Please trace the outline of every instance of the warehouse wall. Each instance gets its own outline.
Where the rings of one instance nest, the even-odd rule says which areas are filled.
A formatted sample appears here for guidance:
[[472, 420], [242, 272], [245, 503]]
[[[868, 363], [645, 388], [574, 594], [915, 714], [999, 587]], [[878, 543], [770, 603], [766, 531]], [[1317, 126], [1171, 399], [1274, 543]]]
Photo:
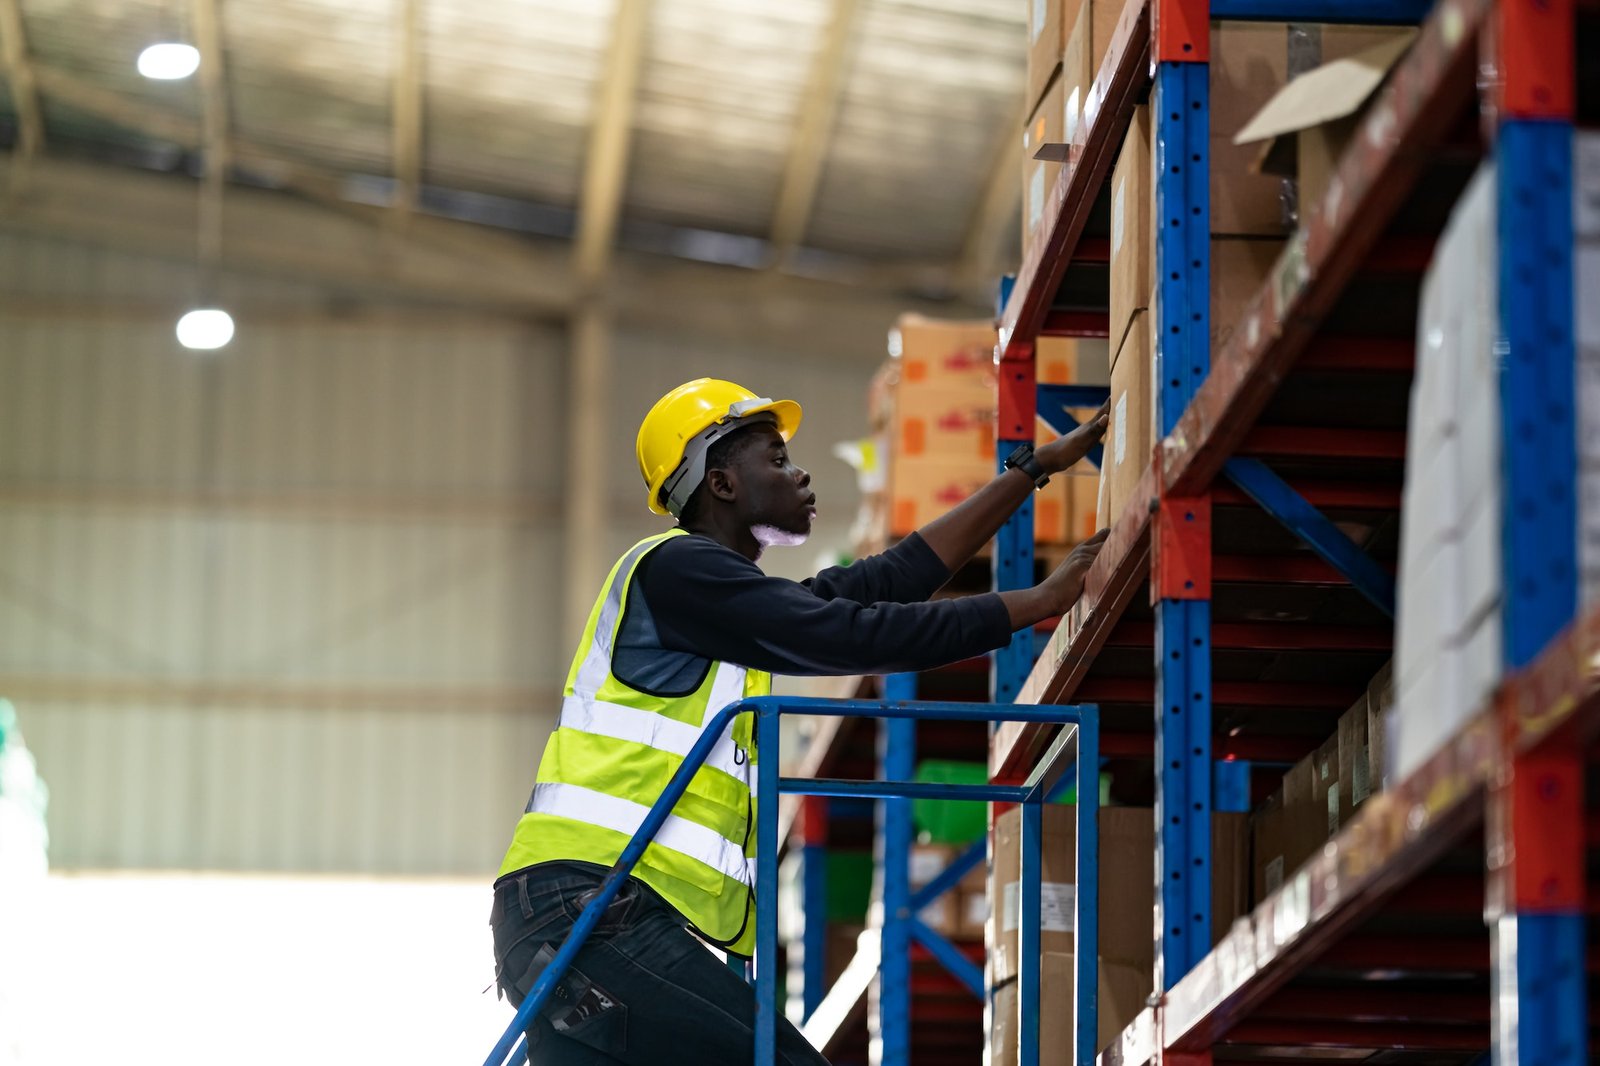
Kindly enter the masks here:
[[[328, 307], [325, 293], [278, 278], [229, 277], [223, 301], [246, 308], [234, 344], [218, 354], [186, 352], [172, 340], [171, 321], [190, 293], [189, 271], [168, 261], [13, 234], [0, 243], [0, 291], [12, 295], [0, 320], [0, 648], [0, 693], [13, 699], [51, 791], [52, 863], [62, 867], [171, 867], [483, 874], [495, 866], [530, 783], [574, 637], [560, 630], [566, 338], [558, 327], [404, 308]], [[616, 445], [606, 458], [613, 553], [662, 525], [642, 508], [630, 447], [636, 419], [661, 392], [695, 372], [722, 374], [809, 403], [800, 457], [818, 472], [825, 519], [812, 547], [792, 551], [773, 568], [797, 575], [844, 532], [856, 501], [847, 468], [827, 455], [829, 443], [861, 433], [861, 397], [880, 343], [820, 342], [816, 331], [780, 336], [719, 326], [701, 338], [625, 323], [615, 333]]]

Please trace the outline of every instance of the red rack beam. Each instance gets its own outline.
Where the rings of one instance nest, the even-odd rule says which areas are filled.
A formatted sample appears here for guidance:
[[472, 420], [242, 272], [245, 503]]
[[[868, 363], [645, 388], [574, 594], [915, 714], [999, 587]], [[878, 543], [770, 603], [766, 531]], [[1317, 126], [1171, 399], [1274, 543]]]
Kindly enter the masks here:
[[1353, 276], [1369, 261], [1380, 238], [1455, 123], [1474, 97], [1478, 34], [1489, 0], [1444, 0], [1435, 6], [1416, 41], [1367, 112], [1330, 188], [1339, 193], [1315, 208], [1242, 318], [1242, 324], [1212, 363], [1211, 373], [1161, 450], [1162, 476], [1171, 494], [1203, 492], [1234, 454]]
[[1253, 429], [1239, 446], [1239, 455], [1278, 457], [1404, 459], [1406, 452], [1406, 432], [1400, 431], [1359, 430], [1307, 427], [1260, 426]]
[[1349, 585], [1348, 579], [1336, 569], [1318, 557], [1308, 555], [1304, 556], [1215, 556], [1212, 562], [1213, 583], [1334, 586]]
[[[1393, 646], [1393, 630], [1368, 627], [1304, 625], [1299, 624], [1222, 622], [1211, 625], [1211, 645], [1215, 649], [1280, 651], [1289, 650], [1351, 650], [1388, 652]], [[1113, 629], [1105, 646], [1126, 647], [1154, 647], [1155, 627], [1153, 623], [1124, 621]]]
[[1468, 1052], [1488, 1050], [1490, 1040], [1488, 1024], [1465, 1026], [1399, 1024], [1339, 1024], [1331, 1022], [1298, 1023], [1247, 1021], [1236, 1026], [1227, 1039], [1230, 1044], [1289, 1046], [1307, 1048], [1326, 1048], [1431, 1050]]
[[1109, 312], [1053, 310], [1047, 314], [1039, 331], [1040, 336], [1096, 338], [1106, 338], [1109, 334]]
[[[1339, 508], [1390, 511], [1399, 511], [1401, 504], [1402, 490], [1399, 485], [1370, 485], [1335, 482], [1298, 482], [1291, 486], [1313, 506], [1323, 509], [1335, 509]], [[1212, 487], [1213, 506], [1257, 506], [1254, 501], [1230, 482], [1221, 482]]]
[[1279, 992], [1257, 1009], [1254, 1018], [1271, 1021], [1326, 1020], [1361, 1022], [1395, 1022], [1487, 1024], [1490, 1020], [1491, 1004], [1489, 998], [1477, 993], [1435, 993], [1385, 988], [1306, 988], [1290, 987]]
[[1413, 341], [1405, 339], [1320, 336], [1311, 342], [1297, 364], [1300, 370], [1323, 372], [1358, 372], [1413, 373], [1415, 368], [1415, 347]]
[[[1319, 685], [1271, 682], [1222, 681], [1213, 683], [1213, 702], [1214, 706], [1289, 708], [1304, 710], [1346, 710], [1365, 691], [1362, 686], [1340, 685]], [[1154, 704], [1154, 680], [1139, 678], [1089, 678], [1082, 683], [1077, 692], [1077, 700], [1088, 703]]]
[[[1310, 737], [1234, 735], [1217, 734], [1213, 739], [1213, 756], [1220, 761], [1240, 760], [1279, 763], [1295, 763], [1313, 750], [1318, 742]], [[1101, 739], [1101, 755], [1114, 758], [1146, 759], [1154, 756], [1154, 737], [1152, 733], [1105, 733]]]
[[1002, 358], [1018, 358], [1022, 345], [1031, 345], [1041, 330], [1065, 272], [1075, 253], [1100, 189], [1106, 181], [1132, 115], [1132, 102], [1149, 81], [1150, 28], [1149, 23], [1149, 0], [1135, 0], [1126, 7], [1111, 40], [1101, 70], [1089, 92], [1080, 131], [1084, 141], [1071, 145], [1068, 162], [1061, 172], [1046, 208], [1054, 216], [1046, 225], [1046, 236], [1023, 262], [1000, 322], [1000, 346]]

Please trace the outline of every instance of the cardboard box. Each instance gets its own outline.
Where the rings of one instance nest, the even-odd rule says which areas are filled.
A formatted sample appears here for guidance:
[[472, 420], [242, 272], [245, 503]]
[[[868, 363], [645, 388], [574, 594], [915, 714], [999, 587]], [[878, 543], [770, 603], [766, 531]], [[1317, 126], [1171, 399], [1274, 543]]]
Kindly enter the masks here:
[[1035, 357], [1036, 381], [1041, 384], [1066, 384], [1109, 385], [1111, 353], [1109, 341], [1104, 338], [1080, 338], [1041, 336], [1036, 340]]
[[[1415, 37], [1414, 28], [1352, 27], [1342, 31], [1330, 27], [1322, 32], [1322, 64], [1296, 77], [1275, 93], [1234, 137], [1235, 146], [1255, 146], [1257, 154], [1256, 168], [1263, 173], [1295, 177], [1298, 183], [1297, 202], [1301, 221], [1319, 210], [1342, 153], [1353, 138], [1366, 103]], [[1353, 55], [1343, 53], [1348, 48], [1358, 49]]]
[[1283, 198], [1283, 178], [1259, 173], [1255, 166], [1258, 151], [1254, 147], [1234, 144], [1234, 136], [1287, 81], [1287, 27], [1281, 23], [1250, 23], [1230, 21], [1212, 24], [1209, 84], [1211, 124], [1209, 140], [1211, 230], [1214, 235], [1249, 235], [1282, 236], [1290, 232], [1289, 216]]
[[898, 387], [936, 384], [969, 385], [985, 389], [992, 395], [996, 384], [994, 354], [998, 335], [991, 321], [938, 320], [915, 314], [905, 314], [898, 319], [889, 336], [889, 354], [899, 364]]
[[1338, 731], [1284, 775], [1282, 786], [1252, 815], [1254, 884], [1256, 903], [1278, 887], [1320, 849], [1342, 823], [1343, 791], [1340, 786], [1340, 752]]
[[975, 890], [963, 884], [958, 890], [956, 935], [959, 939], [981, 941], [984, 937], [989, 914], [989, 903], [985, 881], [987, 872], [980, 866], [974, 869], [979, 878], [979, 883]]
[[1213, 922], [1212, 945], [1221, 941], [1236, 921], [1250, 911], [1251, 873], [1249, 854], [1251, 840], [1250, 817], [1246, 812], [1214, 812], [1212, 816], [1212, 860], [1213, 864], [1212, 897]]
[[1126, 0], [1084, 0], [1068, 32], [1062, 63], [1062, 76], [1065, 113], [1064, 124], [1067, 143], [1081, 146], [1086, 132], [1083, 123], [1085, 107], [1126, 4]]
[[[1131, 964], [1153, 973], [1151, 918], [1153, 911], [1153, 813], [1147, 808], [1107, 807], [1099, 811], [1100, 954], [1103, 961]], [[1051, 804], [1045, 808], [1041, 850], [1042, 880], [1041, 888], [1042, 916], [1040, 940], [1041, 951], [1069, 954], [1074, 950], [1073, 920], [1076, 897], [1075, 850], [1075, 806]], [[995, 914], [991, 960], [996, 984], [1017, 974], [1018, 927], [1020, 916], [1020, 809], [1014, 808], [995, 820], [990, 894]]]
[[1370, 757], [1369, 726], [1369, 711], [1367, 697], [1364, 692], [1359, 700], [1338, 721], [1338, 734], [1340, 779], [1348, 784], [1341, 791], [1341, 801], [1348, 801], [1348, 805], [1341, 809], [1341, 825], [1345, 822], [1373, 791]]
[[1256, 905], [1281, 887], [1288, 872], [1288, 861], [1286, 845], [1287, 829], [1282, 788], [1270, 795], [1251, 815], [1253, 860], [1253, 901]]
[[1149, 321], [1153, 316], [1148, 310], [1135, 313], [1124, 335], [1112, 365], [1110, 420], [1104, 446], [1104, 463], [1101, 473], [1102, 492], [1097, 501], [1097, 511], [1101, 525], [1113, 525], [1129, 502], [1137, 483], [1151, 464], [1153, 445], [1152, 360]]
[[1345, 808], [1341, 795], [1343, 790], [1340, 775], [1340, 756], [1337, 732], [1322, 744], [1312, 755], [1312, 792], [1310, 808], [1307, 812], [1308, 825], [1307, 840], [1312, 844], [1312, 850], [1334, 836], [1342, 825], [1341, 814]]
[[894, 402], [892, 449], [896, 455], [910, 458], [929, 456], [982, 460], [986, 469], [993, 472], [995, 450], [996, 392], [975, 387], [934, 384], [922, 386], [901, 386]]
[[1023, 132], [1021, 170], [1022, 192], [1022, 238], [1023, 260], [1030, 259], [1057, 213], [1054, 195], [1063, 164], [1059, 158], [1037, 159], [1034, 154], [1044, 145], [1060, 145], [1065, 139], [1064, 126], [1063, 81], [1058, 77], [1052, 82], [1033, 111]]
[[[996, 477], [995, 459], [973, 455], [962, 459], [934, 453], [908, 457], [892, 449], [888, 465], [887, 535], [892, 539], [907, 536], [968, 498]], [[1071, 477], [1056, 477], [1043, 489], [1034, 494], [1034, 540], [1039, 543], [1066, 543], [1074, 526], [1071, 511]]]
[[1029, 43], [1027, 56], [1026, 99], [1029, 106], [1036, 106], [1062, 62], [1069, 32], [1076, 22], [1080, 6], [1089, 0], [1028, 0]]
[[1373, 792], [1383, 791], [1386, 787], [1385, 770], [1386, 719], [1394, 700], [1393, 677], [1393, 664], [1391, 659], [1375, 676], [1369, 684], [1367, 694], [1367, 728], [1369, 755], [1369, 784]]
[[1150, 105], [1136, 107], [1112, 175], [1111, 206], [1109, 330], [1111, 336], [1120, 337], [1136, 312], [1150, 307], [1153, 282], [1154, 236], [1152, 229], [1153, 202]]
[[[1109, 807], [1100, 809], [1100, 958], [1103, 966], [1129, 966], [1143, 975], [1146, 996], [1153, 973], [1154, 853], [1154, 813], [1144, 807]], [[1041, 951], [1071, 953], [1075, 943], [1070, 923], [1075, 894], [1075, 807], [1051, 804], [1044, 810]], [[994, 983], [1013, 978], [1017, 971], [1017, 920], [1019, 908], [1020, 811], [1013, 809], [995, 820], [991, 878], [996, 919], [990, 944]], [[1215, 813], [1212, 820], [1213, 876], [1213, 943], [1249, 910], [1249, 817], [1241, 813]]]
[[[941, 873], [958, 854], [959, 850], [945, 845], [913, 844], [910, 855], [909, 870], [910, 885], [913, 892], [927, 884]], [[918, 917], [931, 929], [947, 937], [956, 937], [960, 918], [958, 893], [954, 890], [941, 894], [918, 912]]]
[[[1072, 1029], [1075, 1010], [1075, 957], [1072, 953], [1047, 952], [1041, 956], [1040, 1063], [1069, 1062], [1072, 1058]], [[1130, 967], [1103, 962], [1099, 964], [1097, 1047], [1102, 1049], [1120, 1034], [1145, 1005], [1150, 993], [1151, 977]], [[1020, 1007], [1018, 982], [1013, 978], [995, 989], [989, 1017], [987, 1061], [993, 1066], [1016, 1066], [1020, 1044]]]
[[1210, 243], [1211, 263], [1210, 328], [1213, 366], [1222, 360], [1226, 346], [1242, 326], [1245, 311], [1266, 283], [1283, 250], [1284, 242], [1276, 239], [1250, 238], [1213, 238]]
[[1101, 481], [1097, 471], [1086, 467], [1081, 473], [1070, 473], [1063, 478], [1067, 485], [1070, 503], [1069, 509], [1070, 523], [1068, 542], [1077, 543], [1094, 535], [1101, 526], [1098, 509], [1098, 492]]

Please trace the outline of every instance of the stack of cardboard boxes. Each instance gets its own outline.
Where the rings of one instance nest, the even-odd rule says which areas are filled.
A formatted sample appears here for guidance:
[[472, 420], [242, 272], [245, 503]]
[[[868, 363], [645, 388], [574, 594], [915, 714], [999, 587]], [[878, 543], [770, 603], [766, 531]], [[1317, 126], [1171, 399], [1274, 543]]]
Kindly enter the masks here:
[[[904, 537], [961, 502], [996, 476], [996, 332], [993, 323], [936, 320], [917, 315], [904, 315], [890, 336], [890, 357], [869, 389], [869, 421], [885, 455], [886, 479], [881, 497], [869, 495], [865, 505], [874, 514], [867, 540]], [[1094, 529], [1092, 469], [1081, 463], [1079, 469], [1055, 478], [1033, 497], [1035, 540], [1042, 543], [1074, 543]], [[1040, 344], [1037, 359], [1038, 379], [1046, 383], [1104, 383], [1107, 378], [1105, 342], [1052, 339]], [[1054, 435], [1041, 423], [1037, 439], [1046, 441]]]
[[[1145, 1006], [1153, 987], [1154, 951], [1152, 922], [1155, 878], [1154, 812], [1143, 807], [1109, 807], [1099, 810], [1098, 1047], [1105, 1047]], [[987, 937], [992, 995], [989, 1042], [991, 1066], [1003, 1066], [1016, 1061], [1019, 1021], [1016, 977], [1019, 971], [1020, 859], [1020, 810], [1014, 809], [996, 819], [992, 844]], [[1076, 807], [1050, 804], [1044, 811], [1041, 857], [1041, 1001], [1057, 1005], [1073, 1003], [1075, 979]], [[1245, 815], [1219, 814], [1213, 817], [1213, 941], [1218, 940], [1247, 909], [1246, 849], [1248, 837]], [[1042, 1062], [1065, 1061], [1071, 1057], [1072, 1010], [1051, 1009], [1041, 1019]]]
[[1372, 680], [1363, 696], [1340, 718], [1335, 734], [1285, 774], [1281, 785], [1253, 815], [1254, 860], [1253, 899], [1258, 902], [1277, 889], [1345, 825], [1369, 796], [1383, 789], [1385, 723], [1394, 699], [1392, 670], [1388, 664]]

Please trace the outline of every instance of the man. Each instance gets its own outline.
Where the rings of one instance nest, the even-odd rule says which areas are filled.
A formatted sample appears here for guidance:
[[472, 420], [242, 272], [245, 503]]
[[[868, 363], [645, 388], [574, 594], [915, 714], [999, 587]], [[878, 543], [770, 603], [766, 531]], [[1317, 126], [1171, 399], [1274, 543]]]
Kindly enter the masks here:
[[[1076, 600], [1105, 534], [1079, 545], [1056, 571], [1034, 588], [928, 602], [930, 596], [982, 547], [1036, 486], [1076, 463], [1105, 432], [1105, 412], [1067, 437], [1012, 455], [1007, 470], [972, 497], [884, 553], [799, 583], [767, 576], [755, 565], [766, 546], [802, 544], [817, 514], [810, 476], [787, 453], [802, 412], [793, 401], [764, 399], [731, 382], [699, 378], [667, 393], [647, 414], [637, 436], [637, 455], [651, 511], [679, 519], [676, 528], [638, 543], [616, 564], [603, 588], [568, 676], [559, 725], [545, 748], [533, 794], [502, 865], [492, 915], [499, 986], [515, 1005], [522, 1000], [711, 716], [736, 699], [769, 693], [771, 672], [816, 675], [923, 670], [1000, 648], [1016, 631], [1063, 612]], [[754, 942], [754, 814], [751, 716], [741, 714], [708, 759], [584, 947], [558, 994], [528, 1029], [530, 1061], [541, 1066], [749, 1062], [753, 1039], [754, 993], [704, 946], [708, 943], [748, 956]], [[785, 1063], [827, 1064], [791, 1025], [780, 1021], [779, 1057]]]

